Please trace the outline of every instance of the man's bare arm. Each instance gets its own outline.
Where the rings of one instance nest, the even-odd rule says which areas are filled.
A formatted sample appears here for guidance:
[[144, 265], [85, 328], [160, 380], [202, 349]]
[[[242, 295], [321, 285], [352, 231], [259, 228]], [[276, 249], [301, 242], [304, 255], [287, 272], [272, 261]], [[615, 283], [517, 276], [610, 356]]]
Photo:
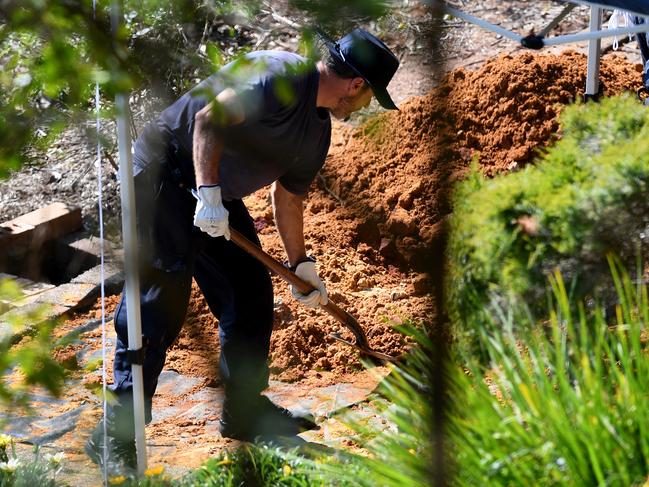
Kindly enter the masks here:
[[[217, 95], [216, 99], [208, 104], [195, 115], [193, 138], [193, 154], [197, 188], [203, 185], [210, 185], [219, 184], [219, 163], [223, 149], [223, 144], [216, 130], [219, 124], [232, 125], [243, 122], [245, 118], [242, 106], [234, 90], [227, 88]], [[216, 109], [220, 112], [215, 116]]]
[[273, 205], [274, 218], [290, 265], [294, 266], [297, 262], [306, 257], [306, 252], [303, 231], [303, 205], [304, 197], [292, 193], [286, 190], [279, 182], [275, 182], [271, 189], [271, 193]]

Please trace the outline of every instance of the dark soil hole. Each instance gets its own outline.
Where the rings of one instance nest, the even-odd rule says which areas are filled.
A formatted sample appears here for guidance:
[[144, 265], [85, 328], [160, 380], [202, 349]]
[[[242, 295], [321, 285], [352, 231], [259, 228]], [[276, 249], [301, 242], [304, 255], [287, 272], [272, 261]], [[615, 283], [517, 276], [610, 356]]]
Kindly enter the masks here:
[[37, 248], [30, 248], [21, 253], [12, 253], [3, 259], [0, 266], [0, 271], [38, 282], [45, 282], [55, 285], [66, 283], [83, 272], [97, 265], [99, 261], [97, 256], [82, 250], [78, 249], [59, 241], [55, 240], [46, 242]]

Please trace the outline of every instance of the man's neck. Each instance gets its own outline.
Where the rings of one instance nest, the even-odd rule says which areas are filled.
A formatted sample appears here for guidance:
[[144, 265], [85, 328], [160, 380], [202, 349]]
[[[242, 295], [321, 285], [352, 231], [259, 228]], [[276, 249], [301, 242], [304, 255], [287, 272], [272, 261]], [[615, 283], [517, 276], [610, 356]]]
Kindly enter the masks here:
[[338, 88], [339, 78], [321, 61], [319, 61], [316, 66], [319, 73], [319, 82], [316, 106], [320, 108], [326, 108], [328, 109], [334, 107], [339, 98], [339, 86]]

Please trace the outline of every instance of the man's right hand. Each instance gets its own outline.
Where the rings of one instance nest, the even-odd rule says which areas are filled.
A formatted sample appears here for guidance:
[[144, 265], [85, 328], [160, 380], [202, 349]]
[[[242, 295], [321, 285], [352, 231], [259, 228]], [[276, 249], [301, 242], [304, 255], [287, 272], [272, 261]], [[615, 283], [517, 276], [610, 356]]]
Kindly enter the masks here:
[[228, 218], [228, 212], [223, 205], [221, 195], [221, 187], [218, 185], [203, 185], [198, 188], [198, 191], [192, 189], [192, 193], [197, 200], [197, 203], [194, 218], [194, 225], [212, 237], [218, 237], [223, 236], [230, 241], [230, 234]]

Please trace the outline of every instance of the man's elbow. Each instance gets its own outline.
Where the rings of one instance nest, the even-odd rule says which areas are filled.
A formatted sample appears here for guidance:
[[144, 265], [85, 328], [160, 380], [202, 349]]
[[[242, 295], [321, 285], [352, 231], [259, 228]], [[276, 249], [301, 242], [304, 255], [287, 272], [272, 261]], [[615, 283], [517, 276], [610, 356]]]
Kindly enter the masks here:
[[279, 181], [277, 181], [272, 184], [270, 194], [271, 192], [271, 198], [275, 206], [279, 205], [286, 206], [297, 206], [301, 207], [304, 201], [304, 197], [290, 192], [283, 187]]
[[211, 127], [213, 123], [211, 110], [209, 106], [206, 106], [195, 114], [194, 121], [194, 131], [199, 133], [203, 132], [207, 130]]
[[271, 185], [270, 193], [272, 202], [275, 207], [282, 199], [282, 194], [283, 188], [282, 188], [280, 183], [276, 181]]

